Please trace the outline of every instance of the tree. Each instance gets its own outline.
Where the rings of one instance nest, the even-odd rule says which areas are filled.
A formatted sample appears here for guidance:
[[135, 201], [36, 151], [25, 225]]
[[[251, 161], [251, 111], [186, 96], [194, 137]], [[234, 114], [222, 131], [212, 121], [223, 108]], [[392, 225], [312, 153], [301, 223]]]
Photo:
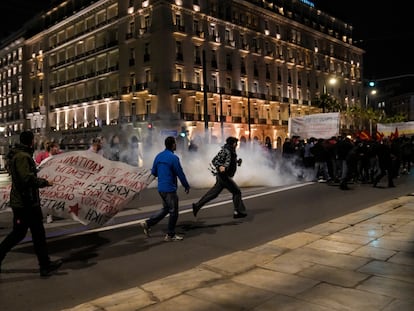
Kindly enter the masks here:
[[342, 110], [343, 108], [339, 102], [332, 96], [328, 94], [320, 94], [322, 95], [316, 97], [314, 100], [315, 106], [322, 109], [322, 113], [329, 112], [338, 112]]

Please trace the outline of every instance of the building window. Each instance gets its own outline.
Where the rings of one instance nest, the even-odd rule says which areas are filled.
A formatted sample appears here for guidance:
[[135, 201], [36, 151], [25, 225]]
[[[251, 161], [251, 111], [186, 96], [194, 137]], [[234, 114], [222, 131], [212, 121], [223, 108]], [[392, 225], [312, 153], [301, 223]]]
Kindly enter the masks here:
[[146, 62], [150, 61], [150, 43], [146, 42], [148, 43], [145, 43], [144, 48], [144, 62]]
[[129, 65], [131, 66], [135, 65], [135, 50], [134, 48], [130, 48], [129, 55]]
[[181, 68], [177, 68], [176, 71], [177, 81], [182, 82], [182, 70]]
[[197, 85], [201, 85], [201, 76], [199, 71], [195, 71], [194, 75], [195, 77], [195, 82]]
[[151, 71], [150, 69], [146, 69], [145, 72], [145, 83], [147, 83], [151, 82]]
[[226, 86], [227, 90], [231, 90], [232, 86], [232, 79], [229, 77], [227, 77], [226, 80]]
[[200, 48], [201, 50], [200, 46], [195, 46], [194, 50], [195, 64], [197, 65], [201, 65], [201, 59]]
[[182, 45], [181, 41], [176, 41], [176, 60], [182, 61], [183, 59]]
[[216, 75], [212, 75], [211, 77], [212, 83], [211, 91], [214, 92], [218, 91], [217, 90], [217, 77]]

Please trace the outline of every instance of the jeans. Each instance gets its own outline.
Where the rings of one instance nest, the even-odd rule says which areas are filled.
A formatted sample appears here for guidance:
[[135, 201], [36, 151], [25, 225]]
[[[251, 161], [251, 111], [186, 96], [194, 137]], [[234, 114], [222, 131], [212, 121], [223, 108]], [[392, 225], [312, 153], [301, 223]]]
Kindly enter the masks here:
[[160, 221], [169, 213], [168, 229], [167, 234], [172, 238], [175, 234], [175, 229], [178, 218], [179, 200], [178, 196], [176, 192], [159, 192], [162, 199], [163, 208], [157, 213], [151, 216], [147, 221], [147, 226], [152, 227]]

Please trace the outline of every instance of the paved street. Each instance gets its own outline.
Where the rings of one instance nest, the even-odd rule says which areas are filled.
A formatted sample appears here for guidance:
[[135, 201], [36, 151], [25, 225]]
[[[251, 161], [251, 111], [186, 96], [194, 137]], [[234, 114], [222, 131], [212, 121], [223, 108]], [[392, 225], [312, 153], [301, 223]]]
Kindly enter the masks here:
[[414, 301], [414, 196], [411, 194], [332, 220], [245, 251], [240, 251], [202, 263], [198, 267], [85, 303], [67, 310], [78, 311], [101, 310], [143, 310], [152, 311], [189, 310], [252, 310], [256, 311], [277, 310], [357, 310], [408, 311], [413, 309]]

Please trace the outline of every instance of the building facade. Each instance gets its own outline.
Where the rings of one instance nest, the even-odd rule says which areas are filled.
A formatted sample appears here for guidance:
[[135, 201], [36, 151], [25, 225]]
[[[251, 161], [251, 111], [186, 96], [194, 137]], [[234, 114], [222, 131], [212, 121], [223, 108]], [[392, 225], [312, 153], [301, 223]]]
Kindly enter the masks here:
[[[60, 140], [68, 146], [86, 144], [95, 136], [123, 135], [126, 139], [133, 135], [145, 143], [161, 135], [180, 134], [189, 140], [199, 138], [209, 141], [221, 141], [228, 135], [261, 142], [270, 141], [274, 149], [279, 147], [288, 134], [288, 118], [322, 112], [313, 102], [320, 94], [330, 94], [344, 106], [360, 105], [364, 100], [362, 77], [362, 56], [364, 51], [352, 44], [352, 26], [316, 9], [311, 1], [303, 0], [140, 0], [66, 0], [36, 17], [4, 42], [0, 50], [0, 119], [3, 149], [14, 141], [20, 130], [27, 128], [37, 131], [39, 143], [44, 137]], [[328, 83], [333, 77], [336, 82], [334, 86]]]

